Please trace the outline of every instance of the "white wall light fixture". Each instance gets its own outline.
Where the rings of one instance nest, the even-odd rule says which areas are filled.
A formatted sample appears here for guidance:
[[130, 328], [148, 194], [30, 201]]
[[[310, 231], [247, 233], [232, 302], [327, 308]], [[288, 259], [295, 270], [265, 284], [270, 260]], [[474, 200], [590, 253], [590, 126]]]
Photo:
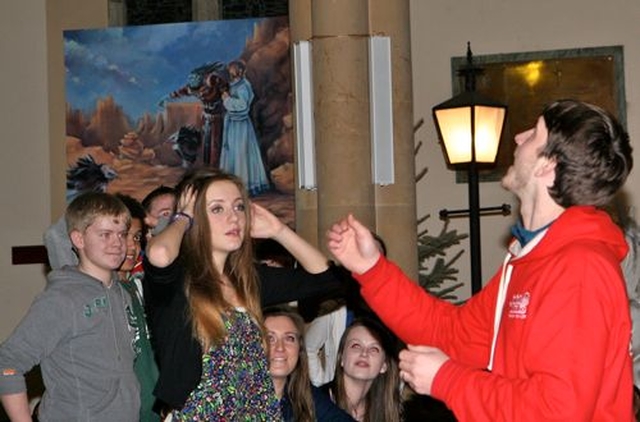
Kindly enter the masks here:
[[394, 163], [393, 130], [392, 83], [390, 37], [384, 36], [372, 36], [369, 40], [369, 83], [370, 105], [370, 119], [372, 150], [372, 163], [373, 183], [381, 185], [394, 184]]
[[315, 153], [314, 127], [313, 94], [311, 46], [310, 41], [297, 41], [293, 47], [295, 100], [296, 116], [296, 137], [298, 184], [299, 189], [312, 190], [317, 189], [316, 176]]

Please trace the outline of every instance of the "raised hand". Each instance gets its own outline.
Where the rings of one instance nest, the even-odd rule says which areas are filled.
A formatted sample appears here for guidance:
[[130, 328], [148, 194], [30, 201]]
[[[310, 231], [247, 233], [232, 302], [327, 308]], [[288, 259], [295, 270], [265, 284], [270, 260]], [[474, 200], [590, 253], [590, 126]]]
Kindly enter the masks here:
[[252, 216], [251, 223], [251, 238], [272, 238], [276, 240], [278, 236], [286, 226], [280, 219], [265, 208], [252, 202], [251, 207]]
[[355, 273], [361, 274], [373, 267], [380, 257], [380, 252], [371, 232], [356, 219], [350, 213], [346, 218], [334, 224], [327, 234], [328, 241], [327, 246], [329, 250], [338, 261], [346, 268]]
[[182, 192], [179, 197], [177, 202], [176, 209], [177, 212], [185, 213], [193, 218], [194, 214], [194, 207], [196, 199], [196, 195], [192, 186], [187, 186]]

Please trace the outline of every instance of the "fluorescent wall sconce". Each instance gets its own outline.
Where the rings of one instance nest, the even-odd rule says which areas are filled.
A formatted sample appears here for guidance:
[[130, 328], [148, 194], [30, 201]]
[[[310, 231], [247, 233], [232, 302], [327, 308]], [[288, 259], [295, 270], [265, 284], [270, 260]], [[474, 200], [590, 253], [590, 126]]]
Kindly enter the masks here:
[[298, 181], [299, 189], [313, 190], [317, 189], [315, 159], [314, 121], [313, 104], [313, 92], [311, 46], [310, 41], [301, 41], [294, 43], [293, 47], [296, 123], [296, 138]]
[[372, 36], [369, 40], [369, 84], [370, 106], [370, 121], [372, 149], [372, 165], [373, 183], [381, 185], [394, 184], [393, 112], [392, 93], [391, 50], [390, 37], [382, 36]]
[[[369, 38], [369, 77], [371, 152], [373, 183], [381, 185], [394, 184], [393, 112], [392, 97], [391, 49], [389, 37], [374, 36]], [[311, 41], [297, 41], [293, 47], [295, 100], [296, 116], [296, 134], [298, 185], [300, 189], [313, 190], [317, 189], [315, 154], [312, 65], [311, 50]]]

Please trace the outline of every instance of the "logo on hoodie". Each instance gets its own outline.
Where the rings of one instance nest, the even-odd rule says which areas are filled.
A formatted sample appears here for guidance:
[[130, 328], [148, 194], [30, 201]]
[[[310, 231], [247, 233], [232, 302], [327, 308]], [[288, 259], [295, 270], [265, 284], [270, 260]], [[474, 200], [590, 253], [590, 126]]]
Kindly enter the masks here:
[[96, 313], [103, 309], [106, 309], [108, 306], [107, 299], [105, 296], [101, 296], [94, 299], [88, 304], [84, 304], [84, 317], [90, 318]]
[[518, 293], [514, 294], [508, 304], [509, 308], [508, 317], [511, 318], [522, 319], [526, 319], [527, 315], [527, 308], [530, 301], [530, 295], [529, 291], [524, 293]]

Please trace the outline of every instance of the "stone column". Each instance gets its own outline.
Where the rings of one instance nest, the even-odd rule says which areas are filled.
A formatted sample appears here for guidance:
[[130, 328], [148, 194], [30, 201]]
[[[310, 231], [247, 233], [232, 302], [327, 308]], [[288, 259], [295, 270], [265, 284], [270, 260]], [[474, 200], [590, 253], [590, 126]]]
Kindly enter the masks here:
[[367, 0], [342, 0], [337, 2], [318, 1], [312, 2], [312, 39], [316, 156], [316, 166], [318, 190], [318, 230], [321, 236], [337, 220], [351, 212], [366, 225], [375, 229], [375, 191], [372, 183], [369, 111], [368, 48], [369, 33]]
[[222, 18], [222, 9], [220, 0], [192, 0], [192, 17], [193, 21], [218, 20]]
[[[313, 191], [296, 189], [295, 195], [296, 229], [297, 233], [313, 244], [318, 246], [323, 247], [324, 239], [323, 235], [319, 237], [318, 224], [317, 191]], [[289, 15], [291, 42], [292, 44], [301, 40], [310, 40], [312, 36], [311, 7], [311, 0], [289, 0]]]
[[383, 187], [376, 186], [375, 191], [376, 215], [376, 231], [384, 239], [388, 249], [390, 258], [396, 262], [410, 275], [417, 280], [418, 272], [416, 203], [414, 122], [413, 109], [410, 21], [410, 0], [369, 0], [369, 20], [371, 33], [391, 37], [391, 56], [393, 83], [394, 152], [395, 174], [395, 184]]
[[[359, 0], [324, 1], [290, 0], [290, 15], [292, 42], [303, 39], [312, 40], [312, 54], [313, 66], [317, 192], [296, 191], [296, 228], [303, 236], [324, 248], [326, 230], [336, 221], [351, 212], [370, 228], [380, 234], [387, 244], [391, 258], [413, 277], [417, 277], [417, 261], [414, 151], [409, 19], [409, 1]], [[393, 85], [395, 184], [386, 187], [375, 186], [372, 180], [369, 111], [369, 82], [368, 41], [371, 34], [391, 37]], [[315, 228], [317, 236], [308, 236]]]

